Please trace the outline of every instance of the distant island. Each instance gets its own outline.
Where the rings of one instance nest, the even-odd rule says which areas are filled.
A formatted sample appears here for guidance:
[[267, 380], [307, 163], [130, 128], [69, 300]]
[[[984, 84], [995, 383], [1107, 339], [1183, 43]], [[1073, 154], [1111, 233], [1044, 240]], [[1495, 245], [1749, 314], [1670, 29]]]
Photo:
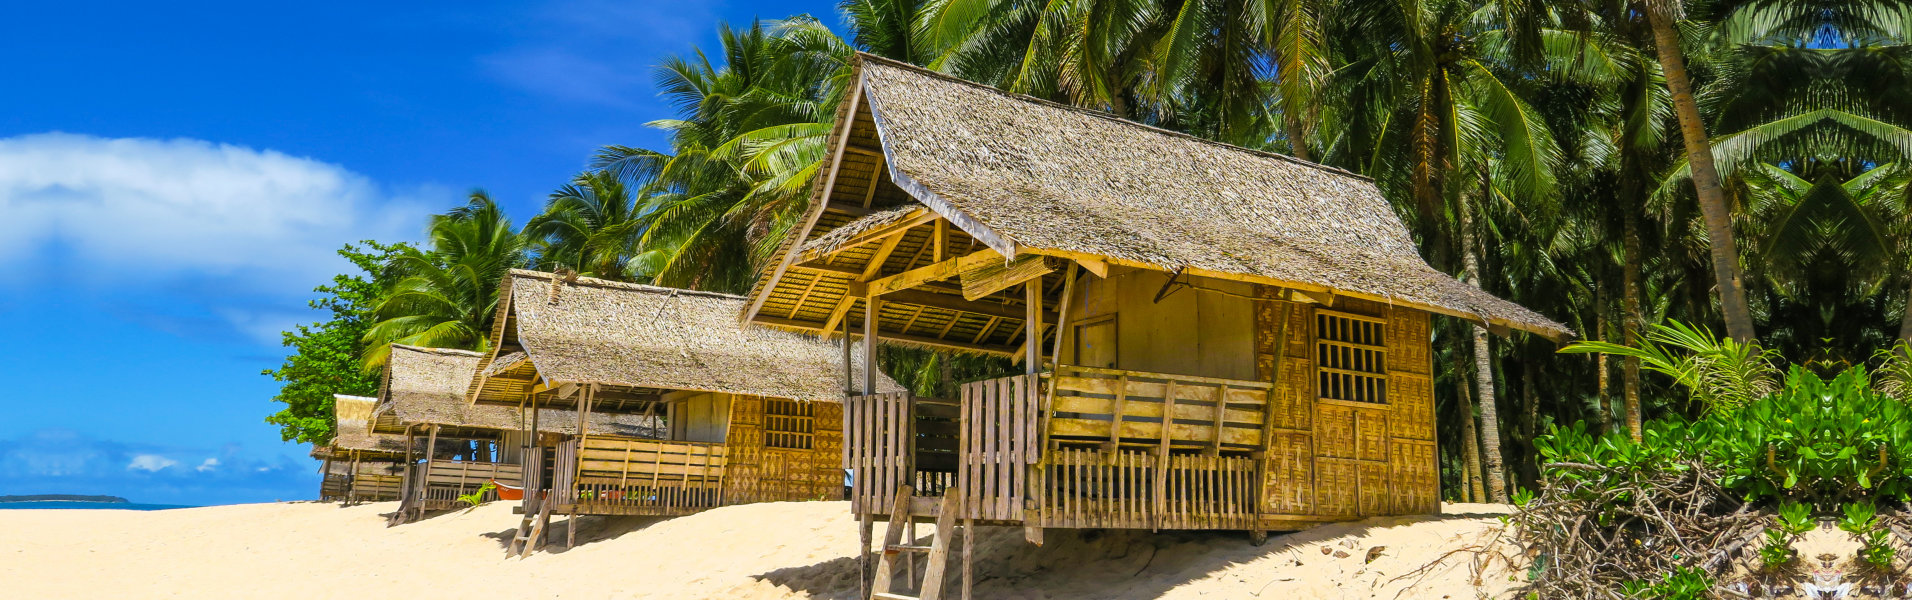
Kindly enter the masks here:
[[40, 495], [0, 495], [0, 503], [21, 502], [86, 502], [109, 503], [131, 503], [123, 497], [96, 495], [38, 494]]

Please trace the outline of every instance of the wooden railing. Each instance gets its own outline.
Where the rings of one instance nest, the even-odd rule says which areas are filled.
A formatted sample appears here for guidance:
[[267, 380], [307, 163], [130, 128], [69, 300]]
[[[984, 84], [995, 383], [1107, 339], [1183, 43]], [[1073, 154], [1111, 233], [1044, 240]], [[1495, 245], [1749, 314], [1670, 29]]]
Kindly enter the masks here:
[[969, 383], [962, 386], [958, 485], [964, 492], [964, 518], [991, 520], [1022, 520], [1031, 466], [1041, 459], [1038, 419], [1042, 399], [1039, 375], [1024, 375]]
[[1153, 450], [1120, 449], [1109, 453], [1097, 447], [1055, 447], [1046, 456], [1042, 487], [1042, 526], [1078, 528], [1255, 529], [1258, 486], [1255, 460], [1245, 456], [1212, 456], [1200, 454], [1172, 454], [1162, 458]]
[[853, 513], [889, 513], [897, 486], [910, 484], [918, 496], [939, 496], [958, 481], [960, 404], [949, 400], [915, 397], [903, 392], [846, 398], [844, 409], [844, 466], [851, 470], [851, 499]]
[[[523, 479], [523, 467], [517, 464], [441, 459], [434, 459], [416, 464], [412, 472], [422, 475], [421, 487], [410, 491], [410, 498], [416, 498], [417, 506], [427, 510], [439, 510], [459, 507], [458, 497], [474, 492], [491, 480], [519, 486]], [[486, 493], [482, 500], [486, 502], [498, 500], [496, 490]]]
[[395, 475], [379, 475], [362, 473], [353, 476], [351, 480], [348, 495], [352, 501], [365, 502], [389, 501], [400, 499], [400, 493], [403, 487], [403, 477]]
[[1265, 414], [1272, 383], [1116, 370], [1064, 365], [1053, 379], [1055, 390], [1049, 432], [1054, 439], [1105, 443], [1111, 446], [1138, 446], [1165, 449], [1203, 449], [1215, 453], [1228, 450], [1249, 451], [1263, 447]]
[[723, 505], [727, 452], [724, 444], [623, 438], [591, 437], [580, 442], [576, 437], [559, 445], [555, 469], [554, 501], [560, 506], [573, 506], [581, 514], [663, 515], [691, 513]]

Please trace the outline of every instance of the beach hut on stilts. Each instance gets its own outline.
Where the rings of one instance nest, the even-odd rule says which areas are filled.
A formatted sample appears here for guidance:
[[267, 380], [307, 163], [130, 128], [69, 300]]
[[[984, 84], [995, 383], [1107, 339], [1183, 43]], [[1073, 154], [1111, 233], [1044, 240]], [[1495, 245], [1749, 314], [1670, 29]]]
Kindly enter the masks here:
[[406, 441], [404, 436], [372, 433], [369, 422], [377, 399], [367, 397], [335, 394], [335, 437], [329, 444], [315, 448], [312, 455], [321, 461], [322, 480], [320, 494], [322, 500], [338, 500], [349, 504], [397, 500], [400, 494]]
[[[844, 497], [841, 425], [845, 350], [837, 343], [797, 333], [742, 327], [737, 318], [745, 304], [744, 297], [519, 270], [504, 277], [489, 355], [480, 362], [468, 390], [473, 404], [521, 407], [540, 417], [548, 408], [566, 411], [577, 426], [570, 434], [540, 437], [526, 465], [541, 464], [543, 469], [526, 469], [525, 517], [511, 550], [520, 553], [532, 551], [552, 514], [569, 515], [567, 540], [573, 540], [578, 515], [684, 515], [727, 505], [758, 502], [837, 499]], [[661, 421], [661, 429], [644, 435], [603, 430], [594, 419], [601, 414], [636, 415]], [[902, 388], [879, 375], [877, 389], [894, 393]]]
[[[755, 288], [744, 318], [754, 325], [862, 341], [863, 364], [844, 364], [866, 383], [845, 397], [845, 455], [853, 474], [852, 511], [861, 522], [871, 597], [903, 598], [895, 565], [927, 552], [921, 598], [941, 596], [951, 535], [977, 525], [1015, 526], [1038, 544], [1046, 528], [1243, 530], [1259, 541], [1269, 532], [1370, 516], [1437, 512], [1439, 491], [1429, 321], [1436, 314], [1557, 339], [1572, 335], [1566, 327], [1430, 268], [1375, 184], [1364, 177], [1288, 157], [1233, 147], [991, 88], [867, 55], [858, 55], [809, 212]], [[1019, 374], [963, 384], [955, 398], [929, 398], [872, 388], [876, 341], [1012, 357], [1022, 363]], [[917, 521], [936, 523], [932, 545], [916, 547], [912, 530]], [[876, 565], [868, 554], [876, 521], [888, 521]], [[965, 544], [961, 595], [968, 597], [968, 552]]]
[[[394, 515], [394, 524], [416, 519], [430, 512], [466, 507], [458, 498], [477, 493], [489, 482], [497, 485], [476, 498], [485, 503], [524, 488], [525, 450], [530, 447], [530, 425], [525, 414], [514, 407], [466, 403], [466, 393], [483, 355], [470, 351], [393, 345], [371, 423], [373, 433], [404, 435], [413, 451], [407, 455], [400, 511]], [[594, 430], [623, 435], [643, 435], [657, 429], [640, 416], [608, 414], [592, 418]], [[576, 432], [576, 425], [558, 411], [545, 408], [540, 431], [561, 435]]]

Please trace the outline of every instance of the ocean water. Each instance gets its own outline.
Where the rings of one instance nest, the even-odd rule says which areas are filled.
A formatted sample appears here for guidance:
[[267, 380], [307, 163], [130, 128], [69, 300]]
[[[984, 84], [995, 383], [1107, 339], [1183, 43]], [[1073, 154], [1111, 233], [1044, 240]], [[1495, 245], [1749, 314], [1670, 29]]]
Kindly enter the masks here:
[[146, 511], [185, 508], [193, 508], [193, 506], [181, 505], [126, 503], [86, 502], [62, 501], [39, 501], [37, 502], [0, 502], [0, 510], [9, 509], [109, 509]]

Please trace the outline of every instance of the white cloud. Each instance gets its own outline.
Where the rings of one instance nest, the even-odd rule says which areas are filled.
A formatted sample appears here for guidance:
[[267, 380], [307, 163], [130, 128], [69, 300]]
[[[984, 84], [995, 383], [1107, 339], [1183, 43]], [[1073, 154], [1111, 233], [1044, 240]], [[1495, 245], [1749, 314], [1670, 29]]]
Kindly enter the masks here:
[[194, 469], [199, 472], [205, 472], [214, 470], [220, 465], [220, 461], [216, 458], [212, 458], [208, 457], [198, 466]]
[[[21, 257], [52, 244], [62, 250], [62, 259], [78, 261], [82, 270], [70, 275], [118, 282], [183, 275], [240, 277], [265, 291], [302, 292], [336, 272], [344, 262], [333, 253], [341, 244], [366, 239], [413, 238], [426, 211], [341, 166], [266, 150], [187, 139], [104, 138], [58, 132], [0, 139], [0, 215], [0, 256]], [[0, 275], [24, 276], [35, 260], [0, 261]]]
[[177, 461], [155, 454], [140, 454], [135, 456], [126, 467], [127, 470], [142, 470], [150, 472], [155, 472], [176, 465]]

